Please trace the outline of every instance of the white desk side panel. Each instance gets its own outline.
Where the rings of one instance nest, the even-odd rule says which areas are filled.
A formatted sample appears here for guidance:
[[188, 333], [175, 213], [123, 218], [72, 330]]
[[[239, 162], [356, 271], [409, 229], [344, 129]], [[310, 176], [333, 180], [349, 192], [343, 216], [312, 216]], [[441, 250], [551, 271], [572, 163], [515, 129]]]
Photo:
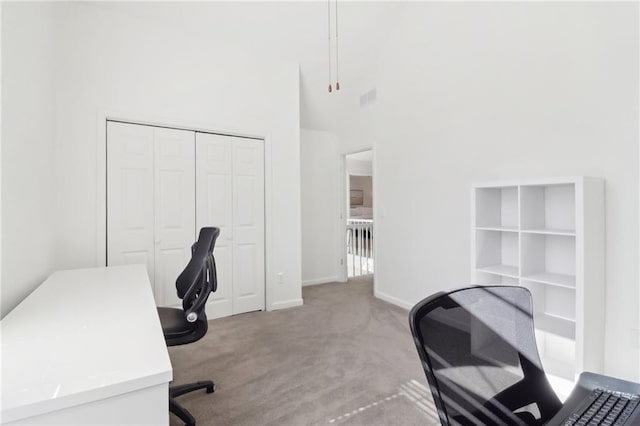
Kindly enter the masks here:
[[[140, 409], [153, 403], [154, 409], [144, 415], [164, 419], [159, 424], [168, 424], [166, 392], [162, 401], [156, 399], [172, 378], [172, 370], [145, 265], [130, 265], [55, 272], [0, 322], [2, 337], [2, 408], [0, 422], [12, 422], [20, 420], [27, 423], [29, 418], [57, 411], [77, 409], [79, 414], [91, 407], [100, 408], [88, 418], [78, 418], [78, 422], [90, 423], [100, 416], [110, 398], [143, 398], [145, 394], [151, 397]], [[121, 417], [116, 424], [126, 424], [128, 412], [119, 410]]]
[[6, 426], [51, 426], [55, 425], [66, 426], [120, 425], [169, 425], [168, 388], [168, 384], [162, 384], [136, 391], [56, 411], [7, 423]]

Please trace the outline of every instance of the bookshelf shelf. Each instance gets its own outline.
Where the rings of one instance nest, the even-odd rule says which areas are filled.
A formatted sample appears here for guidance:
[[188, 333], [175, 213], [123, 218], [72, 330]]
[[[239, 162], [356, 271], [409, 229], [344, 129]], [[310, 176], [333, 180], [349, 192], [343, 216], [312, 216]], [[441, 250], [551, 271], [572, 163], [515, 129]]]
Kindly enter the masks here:
[[549, 315], [542, 314], [534, 317], [534, 325], [538, 330], [569, 339], [574, 340], [575, 338], [575, 321]]
[[[576, 236], [575, 230], [567, 229], [546, 229], [523, 229], [521, 233], [532, 234], [554, 235], [565, 236]], [[515, 231], [517, 232], [517, 228]]]
[[515, 232], [515, 233], [519, 232], [517, 227], [476, 227], [476, 230], [494, 231], [507, 232]]
[[531, 281], [549, 285], [575, 289], [576, 281], [575, 275], [567, 275], [545, 272], [541, 272], [523, 276], [522, 278]]
[[480, 268], [477, 268], [477, 271], [506, 277], [517, 278], [519, 277], [518, 270], [516, 266], [497, 264], [499, 265], [491, 265]]

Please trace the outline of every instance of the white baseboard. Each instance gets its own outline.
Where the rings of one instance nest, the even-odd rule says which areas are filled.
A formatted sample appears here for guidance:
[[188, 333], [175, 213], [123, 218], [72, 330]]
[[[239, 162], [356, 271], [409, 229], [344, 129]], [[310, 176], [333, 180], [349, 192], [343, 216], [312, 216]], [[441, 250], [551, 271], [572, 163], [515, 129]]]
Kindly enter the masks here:
[[334, 282], [338, 282], [338, 277], [336, 276], [332, 276], [334, 277], [329, 277], [310, 280], [302, 281], [302, 286], [308, 286], [322, 284], [330, 283]]
[[269, 309], [270, 310], [276, 310], [289, 308], [293, 307], [302, 306], [303, 304], [303, 300], [304, 299], [300, 298], [299, 299], [295, 299], [283, 301], [276, 302], [272, 303]]
[[407, 310], [410, 310], [413, 306], [414, 304], [407, 302], [397, 298], [378, 291], [376, 291], [375, 293], [374, 291], [374, 296], [382, 300], [392, 304], [398, 306]]

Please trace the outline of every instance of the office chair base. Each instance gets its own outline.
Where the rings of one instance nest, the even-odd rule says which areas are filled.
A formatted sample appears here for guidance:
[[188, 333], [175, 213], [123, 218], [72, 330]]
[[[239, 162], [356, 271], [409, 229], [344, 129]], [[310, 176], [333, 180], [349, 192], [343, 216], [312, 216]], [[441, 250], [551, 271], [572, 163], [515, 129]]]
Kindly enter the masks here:
[[215, 392], [215, 384], [211, 381], [202, 381], [194, 383], [176, 386], [170, 386], [169, 391], [169, 411], [184, 421], [186, 426], [195, 426], [196, 424], [195, 418], [183, 407], [175, 400], [176, 397], [200, 389], [206, 389], [207, 394]]

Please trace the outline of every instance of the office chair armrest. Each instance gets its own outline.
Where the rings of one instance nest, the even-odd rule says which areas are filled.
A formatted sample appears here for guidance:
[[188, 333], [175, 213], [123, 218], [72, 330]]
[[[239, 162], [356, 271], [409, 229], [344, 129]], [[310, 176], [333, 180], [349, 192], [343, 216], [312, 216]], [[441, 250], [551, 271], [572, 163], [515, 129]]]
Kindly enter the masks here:
[[191, 323], [196, 322], [200, 316], [204, 308], [207, 298], [207, 296], [204, 291], [198, 296], [198, 297], [191, 307], [190, 307], [184, 312], [186, 320]]
[[204, 306], [208, 298], [210, 292], [215, 291], [216, 279], [216, 271], [215, 260], [212, 254], [209, 254], [203, 263], [203, 267], [201, 292], [193, 305], [185, 311], [185, 317], [188, 322], [195, 322], [204, 310]]
[[190, 308], [185, 311], [185, 317], [188, 322], [192, 323], [197, 321], [200, 316], [207, 298], [201, 295], [196, 301]]

